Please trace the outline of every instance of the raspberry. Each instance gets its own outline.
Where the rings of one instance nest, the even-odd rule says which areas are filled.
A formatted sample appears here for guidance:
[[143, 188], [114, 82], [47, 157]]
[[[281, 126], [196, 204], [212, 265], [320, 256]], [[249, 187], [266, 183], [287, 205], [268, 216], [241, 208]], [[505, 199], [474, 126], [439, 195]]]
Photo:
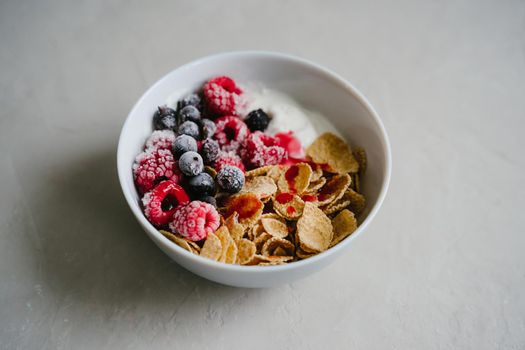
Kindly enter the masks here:
[[211, 204], [199, 201], [193, 201], [188, 204], [177, 208], [173, 216], [173, 220], [169, 225], [170, 229], [175, 232], [192, 241], [199, 241], [206, 238], [211, 233], [215, 232], [218, 228], [220, 224], [220, 217], [216, 209]]
[[214, 167], [217, 172], [219, 171], [225, 166], [229, 165], [237, 167], [244, 172], [245, 168], [242, 161], [240, 157], [238, 156], [233, 152], [221, 152], [218, 157], [215, 161], [215, 165]]
[[248, 128], [244, 122], [240, 119], [236, 117], [232, 116], [224, 116], [219, 118], [215, 121], [217, 128], [214, 137], [217, 140], [223, 151], [236, 151], [249, 134]]
[[175, 139], [175, 133], [170, 130], [155, 130], [150, 136], [147, 140], [145, 144], [146, 149], [171, 149]]
[[170, 150], [162, 149], [147, 149], [136, 157], [133, 167], [133, 171], [135, 183], [140, 193], [142, 194], [152, 189], [155, 185], [164, 180], [172, 180], [178, 183], [181, 177], [176, 163]]
[[230, 115], [236, 115], [236, 106], [238, 105], [242, 91], [236, 86], [235, 81], [228, 77], [222, 76], [211, 79], [206, 83], [204, 83], [203, 92], [208, 111], [217, 116]]
[[146, 218], [155, 226], [163, 226], [169, 223], [178, 207], [189, 202], [189, 198], [183, 188], [174, 181], [170, 180], [166, 180], [161, 182], [153, 189], [145, 194], [142, 201]]
[[241, 150], [240, 154], [243, 160], [248, 166], [253, 168], [260, 167], [267, 165], [274, 165], [279, 164], [287, 159], [288, 155], [286, 150], [280, 146], [277, 139], [271, 136], [258, 131], [256, 131], [249, 136], [245, 141]]

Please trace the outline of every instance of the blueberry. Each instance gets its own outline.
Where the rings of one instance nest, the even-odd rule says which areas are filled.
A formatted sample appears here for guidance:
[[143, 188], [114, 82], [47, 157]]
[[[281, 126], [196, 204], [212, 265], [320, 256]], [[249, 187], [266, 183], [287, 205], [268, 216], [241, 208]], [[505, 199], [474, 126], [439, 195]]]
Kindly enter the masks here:
[[213, 121], [209, 119], [204, 118], [202, 119], [201, 119], [199, 123], [198, 123], [201, 129], [201, 135], [203, 139], [210, 138], [215, 134], [216, 129], [216, 125]]
[[175, 130], [177, 122], [176, 119], [176, 112], [172, 109], [165, 106], [159, 106], [153, 117], [153, 125], [155, 130], [162, 130], [166, 129]]
[[270, 117], [261, 109], [257, 109], [250, 112], [246, 118], [245, 122], [250, 130], [250, 131], [254, 132], [255, 131], [265, 131], [268, 126], [270, 121]]
[[199, 139], [200, 134], [198, 125], [194, 122], [190, 121], [186, 121], [179, 125], [178, 131], [179, 135], [185, 134], [190, 136], [194, 138], [195, 139]]
[[207, 140], [203, 141], [200, 153], [201, 153], [203, 160], [205, 164], [213, 164], [214, 161], [218, 158], [219, 154], [220, 151], [218, 142], [212, 139], [205, 139]]
[[195, 195], [200, 197], [205, 196], [214, 195], [216, 191], [216, 188], [214, 180], [210, 174], [203, 172], [189, 179], [188, 183], [188, 187], [191, 193]]
[[240, 191], [244, 185], [245, 179], [243, 172], [239, 168], [232, 166], [224, 166], [218, 173], [216, 179], [219, 186], [226, 192], [235, 193]]
[[180, 110], [187, 106], [193, 106], [198, 108], [199, 110], [201, 107], [201, 99], [199, 95], [197, 94], [190, 94], [178, 101], [178, 110]]
[[198, 197], [197, 200], [208, 203], [212, 205], [216, 208], [217, 208], [217, 202], [215, 198], [216, 197], [210, 196], [204, 196], [202, 197]]
[[190, 151], [185, 153], [180, 157], [178, 162], [180, 171], [184, 174], [188, 176], [195, 176], [202, 173], [204, 167], [202, 157], [198, 153], [193, 151]]
[[185, 123], [183, 122], [190, 120], [188, 121], [198, 122], [201, 118], [201, 113], [195, 106], [189, 105], [179, 110], [179, 123]]
[[191, 151], [196, 152], [198, 148], [197, 145], [197, 141], [192, 137], [188, 135], [183, 134], [176, 137], [174, 142], [173, 143], [172, 151], [175, 157], [177, 158], [181, 156], [183, 154], [189, 151]]

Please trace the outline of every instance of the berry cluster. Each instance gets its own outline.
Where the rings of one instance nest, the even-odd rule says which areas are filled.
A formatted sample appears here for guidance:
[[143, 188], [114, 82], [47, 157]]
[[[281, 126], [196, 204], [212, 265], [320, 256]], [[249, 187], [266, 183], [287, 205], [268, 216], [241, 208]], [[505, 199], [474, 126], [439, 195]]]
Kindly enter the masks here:
[[133, 167], [134, 181], [141, 196], [145, 215], [152, 224], [159, 228], [168, 229], [191, 241], [201, 241], [220, 226], [220, 216], [217, 211], [216, 195], [220, 192], [227, 194], [237, 193], [244, 187], [244, 170], [270, 165], [282, 164], [288, 161], [290, 137], [271, 136], [264, 133], [272, 119], [261, 109], [252, 111], [245, 116], [240, 115], [242, 96], [242, 91], [231, 78], [222, 76], [211, 79], [205, 83], [200, 93], [192, 93], [179, 100], [175, 109], [164, 106], [158, 107], [153, 116], [153, 132], [146, 141], [144, 151], [137, 156]]

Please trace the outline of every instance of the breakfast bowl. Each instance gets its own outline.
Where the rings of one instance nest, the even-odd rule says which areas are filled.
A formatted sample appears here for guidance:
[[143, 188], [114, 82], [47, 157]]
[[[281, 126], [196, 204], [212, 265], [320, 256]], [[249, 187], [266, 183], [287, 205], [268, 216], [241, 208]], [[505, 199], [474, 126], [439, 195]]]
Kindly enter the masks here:
[[[318, 271], [332, 262], [343, 253], [351, 254], [352, 242], [365, 231], [378, 212], [387, 192], [391, 170], [391, 156], [388, 138], [380, 118], [365, 97], [347, 81], [330, 70], [303, 59], [279, 53], [263, 52], [231, 52], [201, 58], [176, 69], [164, 76], [145, 92], [132, 109], [123, 126], [118, 144], [117, 159], [118, 176], [125, 199], [135, 217], [150, 239], [166, 254], [184, 268], [202, 277], [223, 284], [239, 287], [268, 287], [289, 283]], [[140, 195], [135, 186], [132, 169], [136, 156], [142, 151], [145, 141], [152, 131], [152, 116], [158, 106], [168, 104], [187, 93], [198, 89], [205, 81], [216, 76], [229, 76], [241, 83], [254, 82], [285, 94], [305, 108], [317, 111], [329, 122], [316, 122], [316, 128], [323, 132], [327, 126], [342, 136], [351, 146], [358, 145], [367, 151], [367, 170], [361, 181], [361, 190], [368, 204], [358, 217], [359, 225], [353, 233], [336, 245], [312, 257], [282, 265], [266, 266], [244, 266], [219, 262], [191, 253], [171, 241], [149, 222], [142, 211]]]

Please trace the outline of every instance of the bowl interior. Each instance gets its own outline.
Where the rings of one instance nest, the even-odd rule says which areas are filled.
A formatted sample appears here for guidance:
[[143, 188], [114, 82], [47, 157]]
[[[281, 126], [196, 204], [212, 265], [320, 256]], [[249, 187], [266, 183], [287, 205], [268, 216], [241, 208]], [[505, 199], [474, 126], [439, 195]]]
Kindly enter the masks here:
[[365, 221], [378, 202], [388, 183], [390, 161], [387, 140], [381, 123], [362, 96], [352, 87], [332, 73], [306, 61], [285, 55], [266, 53], [251, 53], [247, 52], [216, 55], [193, 62], [175, 70], [168, 74], [149, 89], [136, 104], [130, 113], [121, 133], [118, 154], [118, 170], [124, 193], [133, 211], [143, 226], [150, 231], [155, 229], [143, 217], [139, 204], [139, 196], [133, 183], [132, 166], [134, 159], [141, 151], [146, 139], [152, 131], [152, 116], [157, 106], [165, 104], [171, 98], [197, 89], [209, 78], [219, 75], [230, 76], [240, 83], [258, 82], [269, 88], [278, 90], [291, 96], [306, 107], [319, 112], [326, 116], [340, 134], [344, 136], [351, 145], [358, 145], [365, 148], [368, 156], [368, 167], [367, 172], [361, 183], [362, 191], [367, 199], [367, 208], [360, 218], [361, 222]]

